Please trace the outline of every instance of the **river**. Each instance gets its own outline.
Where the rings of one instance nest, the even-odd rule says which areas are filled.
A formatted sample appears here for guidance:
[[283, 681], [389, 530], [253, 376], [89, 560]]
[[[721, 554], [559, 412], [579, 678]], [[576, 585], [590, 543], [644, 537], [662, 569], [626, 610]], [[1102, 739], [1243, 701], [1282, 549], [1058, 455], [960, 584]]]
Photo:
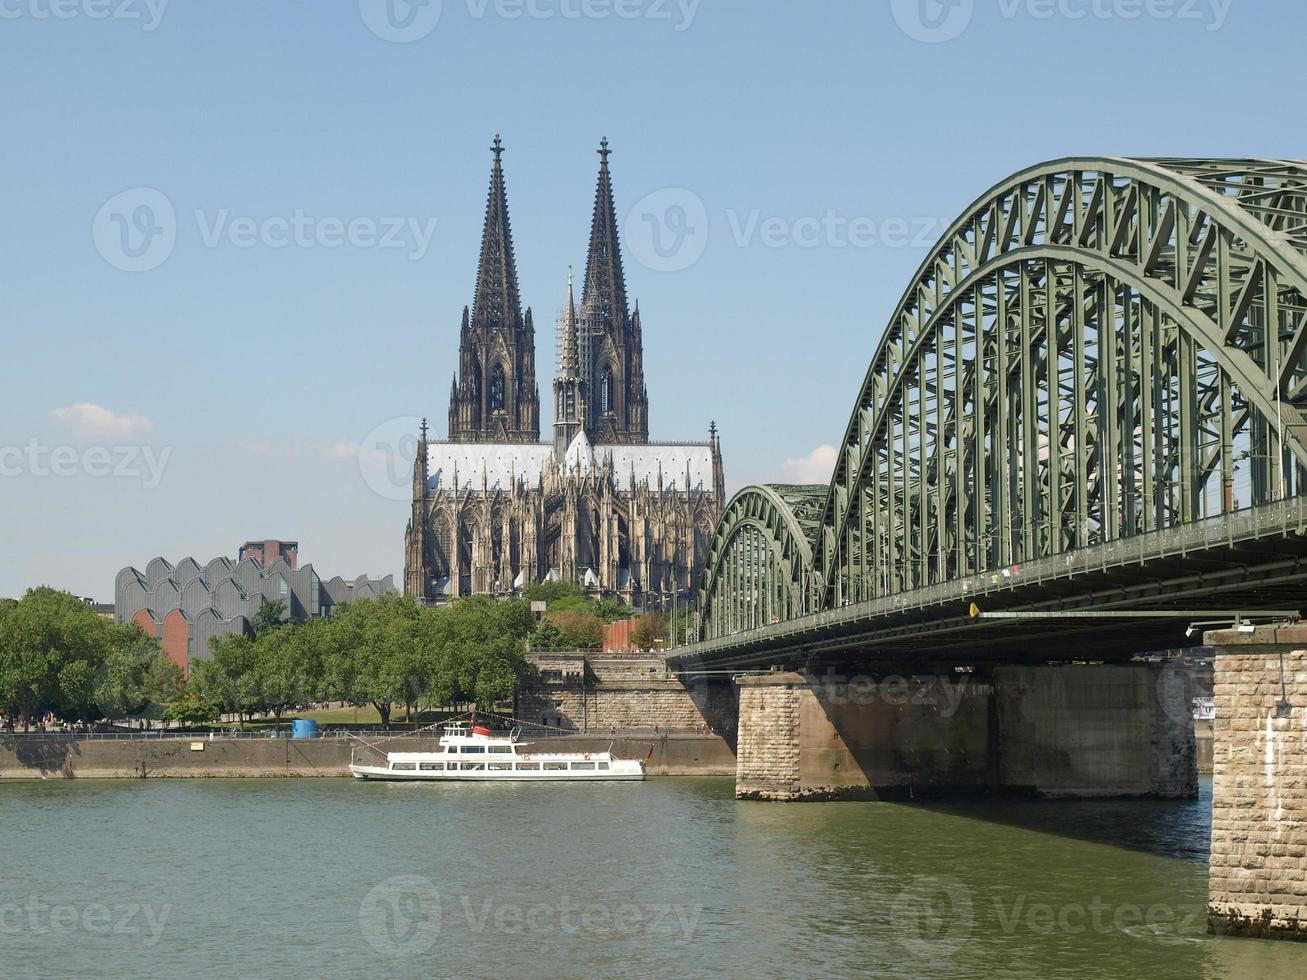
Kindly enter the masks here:
[[555, 977], [792, 976], [989, 977], [1301, 978], [1307, 975], [1307, 946], [1207, 937], [1204, 916], [1211, 781], [1199, 801], [1174, 803], [773, 804], [736, 802], [729, 779], [654, 779], [640, 784], [510, 785], [363, 784], [341, 779], [15, 782], [0, 784], [0, 971], [6, 976], [368, 976]]

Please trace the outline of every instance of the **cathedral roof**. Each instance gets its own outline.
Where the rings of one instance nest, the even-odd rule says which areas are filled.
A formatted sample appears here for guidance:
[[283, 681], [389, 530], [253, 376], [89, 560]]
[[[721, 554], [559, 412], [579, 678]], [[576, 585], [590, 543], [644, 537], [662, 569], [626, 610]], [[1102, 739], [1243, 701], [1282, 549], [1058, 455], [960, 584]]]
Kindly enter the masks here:
[[[564, 454], [568, 471], [585, 475], [596, 472], [611, 458], [615, 486], [620, 492], [644, 484], [656, 489], [661, 479], [664, 489], [684, 491], [688, 480], [690, 489], [712, 492], [714, 475], [713, 449], [709, 443], [619, 444], [590, 444], [582, 431]], [[454, 491], [454, 475], [457, 471], [458, 489], [480, 491], [484, 472], [486, 489], [509, 489], [515, 478], [534, 486], [546, 472], [559, 465], [552, 444], [540, 444], [433, 442], [428, 445], [428, 488], [433, 491]]]

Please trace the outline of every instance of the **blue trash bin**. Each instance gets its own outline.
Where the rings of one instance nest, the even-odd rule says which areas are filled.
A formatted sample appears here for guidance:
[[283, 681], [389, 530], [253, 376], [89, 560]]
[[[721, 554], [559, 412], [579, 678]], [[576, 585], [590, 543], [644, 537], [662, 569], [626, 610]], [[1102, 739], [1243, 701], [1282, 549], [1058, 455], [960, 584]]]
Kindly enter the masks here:
[[312, 739], [318, 736], [317, 722], [315, 720], [295, 719], [292, 723], [292, 738], [297, 739]]

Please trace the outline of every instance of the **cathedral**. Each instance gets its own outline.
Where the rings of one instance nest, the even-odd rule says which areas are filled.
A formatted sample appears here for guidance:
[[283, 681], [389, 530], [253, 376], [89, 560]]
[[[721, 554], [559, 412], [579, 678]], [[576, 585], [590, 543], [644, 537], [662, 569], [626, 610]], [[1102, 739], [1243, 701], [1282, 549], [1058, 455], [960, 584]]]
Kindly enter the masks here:
[[634, 603], [694, 593], [724, 498], [721, 448], [715, 424], [704, 442], [650, 442], [640, 310], [628, 306], [606, 141], [601, 141], [598, 179], [579, 305], [569, 273], [565, 306], [558, 322], [557, 364], [553, 386], [554, 429], [552, 441], [542, 441], [532, 311], [522, 309], [512, 244], [500, 139], [496, 137], [473, 306], [462, 311], [457, 369], [450, 393], [447, 440], [432, 440], [423, 421], [414, 468], [412, 510], [405, 537], [405, 594], [426, 600], [513, 592], [540, 581], [563, 580]]

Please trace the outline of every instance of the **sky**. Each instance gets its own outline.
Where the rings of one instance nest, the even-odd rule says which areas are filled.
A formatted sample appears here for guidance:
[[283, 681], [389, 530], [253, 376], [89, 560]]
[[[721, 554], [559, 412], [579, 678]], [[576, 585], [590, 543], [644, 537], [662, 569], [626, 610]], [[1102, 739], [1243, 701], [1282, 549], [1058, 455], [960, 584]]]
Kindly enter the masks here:
[[1256, 0], [348, 0], [0, 0], [0, 120], [5, 136], [0, 178], [0, 597], [44, 583], [108, 602], [117, 570], [152, 558], [233, 556], [245, 539], [292, 538], [323, 576], [401, 573], [410, 475], [396, 464], [422, 415], [443, 435], [462, 307], [471, 303], [494, 134], [501, 134], [522, 300], [534, 309], [546, 439], [556, 320], [570, 267], [583, 267], [601, 136], [608, 138], [629, 295], [640, 300], [653, 439], [705, 439], [712, 419], [720, 429], [729, 491], [760, 481], [825, 481], [866, 369], [901, 292], [946, 226], [987, 189], [1023, 167], [1067, 155], [1305, 157], [1295, 93], [1307, 5]]

